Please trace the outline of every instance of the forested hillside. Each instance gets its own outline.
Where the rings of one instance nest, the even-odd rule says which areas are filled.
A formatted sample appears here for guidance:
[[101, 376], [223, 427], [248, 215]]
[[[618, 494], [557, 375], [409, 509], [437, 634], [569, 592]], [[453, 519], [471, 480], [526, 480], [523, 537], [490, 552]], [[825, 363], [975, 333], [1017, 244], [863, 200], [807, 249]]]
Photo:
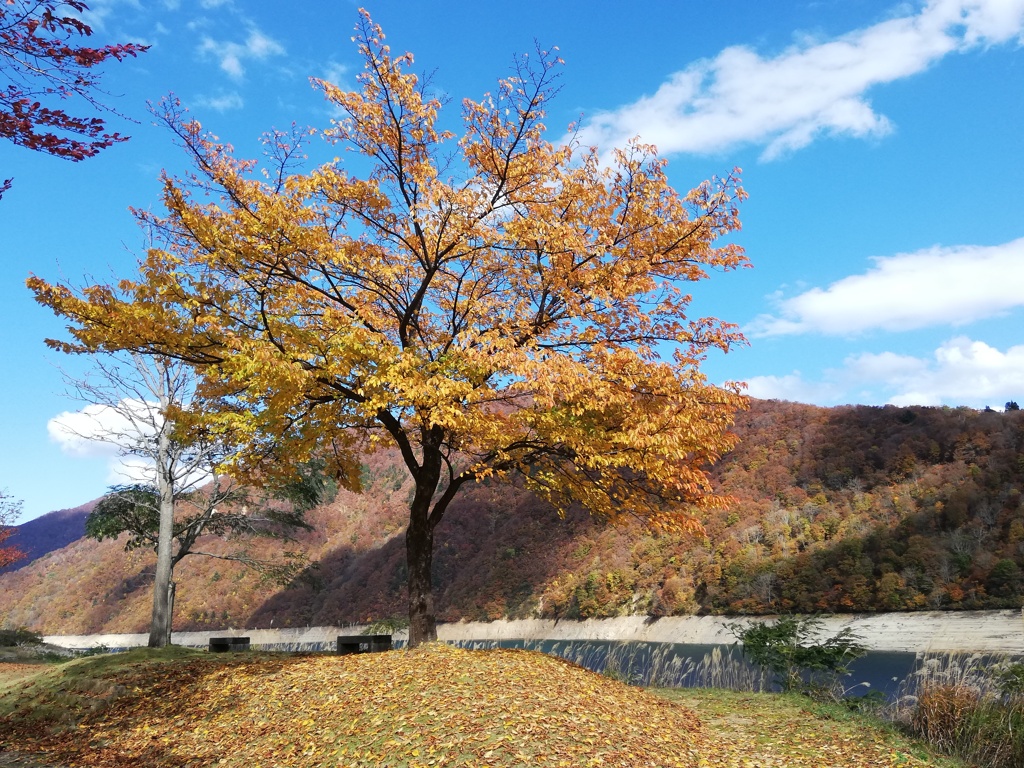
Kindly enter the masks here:
[[7, 540], [6, 545], [17, 547], [26, 557], [4, 568], [0, 568], [0, 574], [19, 568], [51, 551], [65, 547], [83, 536], [86, 518], [99, 499], [97, 499], [74, 508], [54, 511], [41, 516], [15, 527], [13, 535]]
[[[624, 614], [733, 613], [995, 608], [1020, 606], [1024, 574], [1024, 416], [1018, 411], [1000, 413], [948, 408], [843, 407], [829, 409], [777, 401], [755, 401], [736, 426], [742, 443], [714, 469], [715, 485], [735, 498], [734, 504], [706, 520], [706, 537], [653, 536], [634, 523], [619, 528], [600, 523], [579, 510], [560, 521], [545, 505], [519, 488], [480, 484], [454, 505], [438, 532], [435, 575], [440, 620], [536, 616], [570, 618]], [[402, 534], [411, 486], [391, 455], [371, 456], [363, 470], [368, 491], [361, 495], [344, 493], [309, 517], [317, 529], [299, 542], [312, 562], [305, 578], [282, 590], [231, 562], [190, 556], [178, 567], [177, 629], [325, 624], [392, 617], [404, 613], [404, 550]], [[0, 578], [0, 619], [50, 633], [142, 630], [148, 622], [151, 554], [125, 554], [117, 543], [82, 540]], [[204, 550], [225, 553], [232, 543], [205, 541]]]

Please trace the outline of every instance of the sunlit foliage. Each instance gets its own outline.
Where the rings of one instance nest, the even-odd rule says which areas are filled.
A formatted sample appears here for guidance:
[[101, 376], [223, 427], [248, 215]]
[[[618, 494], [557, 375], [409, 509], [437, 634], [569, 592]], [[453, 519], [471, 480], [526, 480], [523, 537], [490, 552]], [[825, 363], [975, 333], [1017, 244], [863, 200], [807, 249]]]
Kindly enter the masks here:
[[443, 127], [444, 102], [412, 70], [412, 55], [393, 56], [378, 27], [363, 13], [355, 38], [365, 63], [356, 92], [314, 81], [342, 116], [320, 135], [370, 164], [365, 176], [345, 157], [301, 173], [302, 131], [275, 132], [267, 137], [267, 161], [260, 170], [192, 121], [176, 101], [166, 101], [158, 114], [190, 156], [196, 170], [183, 178], [164, 177], [165, 215], [137, 212], [162, 246], [150, 249], [136, 279], [81, 289], [30, 279], [38, 300], [71, 321], [72, 342], [51, 342], [64, 351], [131, 350], [190, 361], [204, 376], [199, 393], [207, 409], [204, 427], [246, 435], [245, 446], [227, 461], [234, 473], [253, 483], [315, 455], [329, 462], [343, 484], [358, 488], [360, 455], [385, 445], [396, 448], [414, 484], [405, 534], [412, 644], [435, 636], [431, 580], [434, 531], [462, 487], [484, 480], [515, 477], [563, 514], [575, 502], [608, 519], [639, 517], [663, 531], [698, 531], [701, 512], [721, 505], [705, 469], [734, 443], [727, 430], [744, 401], [735, 385], [711, 386], [698, 369], [708, 349], [726, 350], [743, 339], [734, 327], [713, 318], [687, 319], [688, 284], [747, 263], [740, 247], [716, 242], [739, 227], [736, 204], [745, 196], [734, 173], [679, 195], [670, 185], [654, 147], [637, 143], [609, 153], [545, 140], [544, 107], [554, 95], [559, 61], [550, 51], [520, 58], [513, 73], [481, 100], [463, 100], [461, 135]]

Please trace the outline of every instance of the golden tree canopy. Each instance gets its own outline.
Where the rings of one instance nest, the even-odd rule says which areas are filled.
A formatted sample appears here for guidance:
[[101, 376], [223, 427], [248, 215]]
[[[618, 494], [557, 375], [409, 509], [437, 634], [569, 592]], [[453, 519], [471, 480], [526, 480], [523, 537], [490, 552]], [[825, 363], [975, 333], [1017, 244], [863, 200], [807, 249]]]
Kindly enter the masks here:
[[561, 509], [575, 501], [602, 515], [640, 514], [661, 525], [693, 524], [682, 504], [715, 504], [703, 469], [732, 444], [727, 430], [743, 400], [736, 386], [715, 387], [698, 370], [707, 350], [743, 341], [735, 327], [714, 318], [687, 319], [688, 284], [747, 263], [740, 246], [715, 242], [739, 227], [737, 205], [744, 195], [735, 173], [679, 195], [669, 184], [654, 147], [637, 143], [604, 157], [594, 148], [547, 142], [543, 117], [560, 62], [547, 51], [521, 58], [515, 71], [480, 101], [463, 100], [460, 136], [440, 127], [446, 105], [412, 71], [412, 55], [393, 56], [380, 29], [364, 13], [356, 37], [366, 64], [356, 93], [313, 80], [343, 116], [320, 134], [371, 165], [361, 176], [342, 157], [303, 173], [300, 130], [269, 135], [267, 163], [239, 159], [170, 100], [159, 113], [194, 161], [194, 171], [182, 178], [163, 176], [165, 215], [135, 212], [156, 237], [135, 279], [81, 288], [29, 278], [37, 299], [71, 321], [72, 342], [48, 342], [64, 351], [127, 350], [164, 354], [193, 363], [201, 373], [207, 423], [248, 437], [233, 461], [237, 473], [279, 470], [314, 453], [329, 454], [350, 485], [358, 485], [358, 452], [396, 445], [426, 498], [432, 527], [462, 483], [513, 472]]

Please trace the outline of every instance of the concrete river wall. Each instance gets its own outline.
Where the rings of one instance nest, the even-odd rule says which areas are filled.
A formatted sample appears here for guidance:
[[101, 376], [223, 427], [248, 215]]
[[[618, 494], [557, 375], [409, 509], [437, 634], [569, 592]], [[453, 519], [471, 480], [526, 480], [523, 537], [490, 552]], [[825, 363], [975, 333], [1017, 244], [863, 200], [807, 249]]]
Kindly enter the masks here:
[[[828, 636], [846, 627], [854, 631], [869, 650], [887, 652], [994, 652], [1024, 655], [1024, 614], [1016, 609], [995, 611], [891, 613], [838, 615], [823, 618], [824, 631]], [[519, 620], [441, 624], [438, 628], [439, 640], [450, 642], [525, 640], [530, 641], [599, 641], [709, 645], [731, 644], [736, 641], [729, 625], [752, 622], [759, 619], [710, 616], [690, 616], [653, 618], [642, 615], [581, 621]], [[172, 642], [177, 645], [207, 647], [210, 637], [247, 636], [253, 646], [274, 650], [309, 651], [333, 649], [337, 636], [359, 634], [366, 627], [358, 625], [275, 629], [228, 629], [198, 632], [174, 632]], [[94, 635], [46, 636], [45, 642], [64, 647], [82, 649], [97, 647], [126, 648], [147, 645], [148, 634], [105, 634]], [[405, 640], [404, 633], [395, 633], [395, 641]]]

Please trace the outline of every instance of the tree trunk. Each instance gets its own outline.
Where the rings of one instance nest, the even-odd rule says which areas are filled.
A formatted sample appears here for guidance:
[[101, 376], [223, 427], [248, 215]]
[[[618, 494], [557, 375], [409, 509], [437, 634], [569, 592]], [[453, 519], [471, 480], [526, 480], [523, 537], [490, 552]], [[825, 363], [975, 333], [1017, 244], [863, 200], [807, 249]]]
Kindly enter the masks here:
[[165, 647], [168, 643], [171, 627], [171, 599], [173, 523], [173, 492], [164, 478], [160, 477], [158, 482], [160, 502], [159, 528], [153, 606], [148, 647]]
[[176, 583], [173, 579], [173, 569], [168, 587], [169, 594], [168, 597], [168, 603], [166, 627], [166, 645], [172, 645], [172, 629], [174, 610], [176, 591]]
[[[171, 589], [173, 573], [172, 557], [174, 512], [174, 461], [168, 424], [165, 417], [157, 437], [157, 449], [155, 459], [156, 482], [159, 499], [159, 521], [153, 607], [148, 647], [164, 647], [168, 645], [171, 632]], [[167, 380], [168, 372], [165, 367], [161, 372], [161, 388], [158, 393], [162, 414], [166, 414], [170, 401], [171, 386]]]
[[422, 643], [436, 641], [437, 637], [432, 588], [432, 567], [433, 531], [426, 514], [428, 507], [417, 514], [414, 500], [410, 518], [410, 524], [406, 534], [408, 600], [409, 598], [409, 635], [408, 648], [414, 648]]

